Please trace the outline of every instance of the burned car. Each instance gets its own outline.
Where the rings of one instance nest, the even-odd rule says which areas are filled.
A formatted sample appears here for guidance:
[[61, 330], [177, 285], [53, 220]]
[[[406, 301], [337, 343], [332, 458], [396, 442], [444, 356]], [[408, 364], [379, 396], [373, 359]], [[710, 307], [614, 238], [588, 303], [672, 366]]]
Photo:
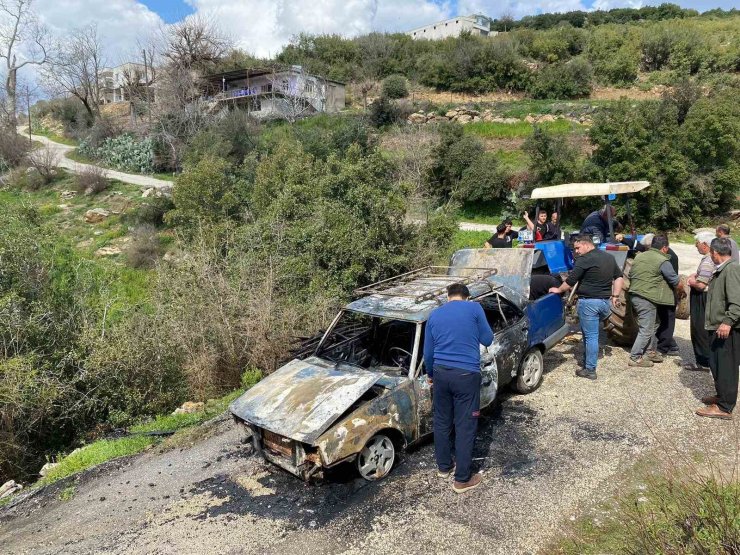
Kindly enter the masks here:
[[537, 251], [532, 249], [468, 249], [456, 252], [449, 267], [427, 267], [357, 290], [361, 297], [343, 308], [307, 357], [293, 360], [261, 381], [232, 403], [230, 410], [236, 421], [250, 429], [255, 449], [268, 460], [304, 479], [344, 462], [353, 462], [363, 479], [374, 480], [385, 477], [394, 465], [398, 451], [432, 433], [432, 389], [428, 383], [422, 357], [425, 324], [432, 311], [446, 301], [446, 286], [456, 281], [468, 284], [472, 302], [480, 302], [495, 335], [491, 348], [481, 347], [481, 409], [493, 403], [500, 389], [510, 384], [521, 394], [536, 390], [543, 378], [543, 353], [566, 335], [568, 328], [564, 320], [562, 298], [551, 293], [533, 301], [529, 299], [529, 284]]

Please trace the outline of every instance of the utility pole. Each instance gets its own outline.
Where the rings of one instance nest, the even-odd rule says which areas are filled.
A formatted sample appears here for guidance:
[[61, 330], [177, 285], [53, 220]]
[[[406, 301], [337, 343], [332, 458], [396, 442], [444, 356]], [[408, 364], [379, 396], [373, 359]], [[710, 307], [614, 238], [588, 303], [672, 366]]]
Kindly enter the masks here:
[[144, 63], [145, 75], [145, 91], [147, 102], [148, 115], [148, 119], [150, 130], [151, 128], [151, 105], [150, 90], [148, 74], [148, 69], [147, 60], [146, 49], [142, 49]]
[[26, 84], [26, 90], [27, 110], [28, 128], [29, 140], [29, 144], [32, 145], [32, 134], [31, 125], [30, 102], [30, 93], [29, 86], [30, 85]]

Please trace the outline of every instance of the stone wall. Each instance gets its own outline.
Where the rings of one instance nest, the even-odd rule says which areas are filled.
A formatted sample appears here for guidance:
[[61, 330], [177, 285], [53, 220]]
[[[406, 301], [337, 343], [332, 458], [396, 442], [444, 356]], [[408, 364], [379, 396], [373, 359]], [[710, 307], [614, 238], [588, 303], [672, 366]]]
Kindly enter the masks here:
[[451, 110], [442, 115], [435, 112], [428, 112], [420, 111], [412, 114], [407, 118], [408, 123], [415, 124], [454, 122], [461, 124], [465, 124], [477, 122], [491, 122], [509, 124], [519, 123], [523, 121], [531, 124], [556, 121], [562, 119], [583, 125], [590, 125], [592, 121], [590, 114], [529, 114], [522, 119], [502, 117], [494, 114], [492, 110], [488, 109], [480, 111], [463, 107], [459, 107]]

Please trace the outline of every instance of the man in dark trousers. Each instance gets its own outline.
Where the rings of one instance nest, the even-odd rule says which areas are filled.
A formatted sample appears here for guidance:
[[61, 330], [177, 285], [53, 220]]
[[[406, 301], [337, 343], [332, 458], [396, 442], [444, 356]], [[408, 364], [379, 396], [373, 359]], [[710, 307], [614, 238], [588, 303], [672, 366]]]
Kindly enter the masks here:
[[710, 254], [710, 245], [715, 236], [712, 232], [705, 231], [695, 234], [695, 243], [697, 250], [703, 257], [695, 273], [689, 276], [688, 283], [690, 290], [689, 304], [690, 308], [690, 331], [695, 360], [694, 364], [688, 364], [684, 366], [687, 370], [702, 371], [708, 371], [711, 336], [712, 334], [705, 329], [705, 314], [707, 291], [714, 274], [716, 268]]
[[[489, 346], [493, 343], [493, 334], [480, 304], [466, 300], [470, 297], [469, 289], [461, 283], [454, 283], [447, 287], [448, 302], [432, 312], [426, 324], [424, 344], [424, 362], [430, 383], [433, 383], [433, 419], [435, 454], [439, 477], [447, 477], [454, 471], [453, 490], [458, 493], [469, 491], [481, 483], [481, 474], [471, 474], [472, 455], [479, 414], [481, 380], [480, 365], [480, 345]], [[455, 463], [452, 459], [452, 434], [454, 428], [455, 447]]]
[[730, 420], [737, 401], [738, 389], [738, 370], [740, 366], [740, 265], [732, 261], [732, 246], [727, 238], [716, 238], [711, 242], [710, 253], [713, 261], [717, 267], [708, 289], [704, 328], [713, 333], [710, 346], [709, 364], [715, 384], [716, 394], [705, 397], [701, 400], [706, 406], [695, 411], [698, 416]]
[[562, 294], [578, 284], [578, 303], [577, 310], [585, 344], [583, 368], [577, 370], [575, 375], [593, 380], [597, 379], [596, 369], [599, 349], [599, 331], [602, 321], [609, 317], [612, 305], [616, 306], [623, 286], [622, 271], [618, 268], [614, 257], [604, 251], [596, 249], [590, 235], [582, 234], [575, 238], [574, 249], [577, 256], [574, 266], [563, 284], [549, 289], [550, 293]]

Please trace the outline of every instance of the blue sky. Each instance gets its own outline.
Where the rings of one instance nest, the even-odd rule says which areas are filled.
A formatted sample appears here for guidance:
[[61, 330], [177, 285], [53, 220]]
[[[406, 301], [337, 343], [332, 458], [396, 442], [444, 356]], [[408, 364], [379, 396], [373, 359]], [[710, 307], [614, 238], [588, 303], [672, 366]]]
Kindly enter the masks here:
[[139, 0], [151, 10], [159, 15], [163, 19], [165, 23], [173, 23], [181, 20], [188, 15], [194, 13], [194, 8], [188, 3], [182, 0]]

